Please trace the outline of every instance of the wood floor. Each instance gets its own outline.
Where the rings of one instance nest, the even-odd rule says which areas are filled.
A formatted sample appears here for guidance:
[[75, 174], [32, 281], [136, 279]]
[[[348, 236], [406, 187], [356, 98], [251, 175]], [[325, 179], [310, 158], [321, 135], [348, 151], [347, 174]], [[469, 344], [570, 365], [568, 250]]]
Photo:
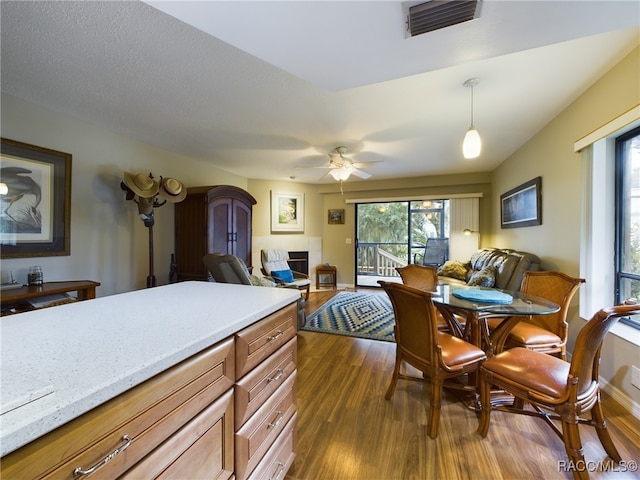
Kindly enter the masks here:
[[[571, 479], [572, 475], [560, 468], [567, 460], [562, 442], [545, 423], [538, 419], [493, 411], [489, 434], [484, 439], [475, 433], [478, 422], [477, 413], [466, 408], [452, 393], [444, 393], [439, 435], [434, 441], [426, 435], [428, 386], [415, 382], [400, 381], [393, 397], [388, 402], [384, 397], [394, 364], [395, 344], [386, 342], [313, 332], [300, 331], [298, 337], [298, 404], [297, 457], [286, 478], [290, 480], [355, 480], [464, 479], [475, 480], [524, 479]], [[611, 400], [605, 398], [605, 411], [612, 436], [624, 460], [628, 462], [640, 462], [640, 422]], [[601, 462], [607, 459], [593, 428], [581, 427], [585, 458], [600, 470], [591, 473], [591, 479], [617, 479], [640, 478], [640, 472], [603, 471]], [[312, 294], [306, 307], [310, 313], [336, 293], [322, 291]]]

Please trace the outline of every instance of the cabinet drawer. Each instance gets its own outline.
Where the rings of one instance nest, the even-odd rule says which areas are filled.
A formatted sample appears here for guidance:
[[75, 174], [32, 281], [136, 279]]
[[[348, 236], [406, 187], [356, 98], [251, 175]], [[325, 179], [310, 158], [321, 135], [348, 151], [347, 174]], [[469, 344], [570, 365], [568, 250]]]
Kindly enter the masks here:
[[123, 475], [120, 479], [168, 479], [185, 479], [194, 480], [215, 478], [220, 480], [230, 478], [233, 473], [234, 457], [233, 432], [233, 391], [230, 390], [210, 406], [206, 408], [159, 447]]
[[292, 417], [292, 418], [253, 472], [248, 478], [251, 480], [283, 480], [287, 472], [293, 463], [295, 457], [296, 443], [296, 432], [295, 430], [297, 414]]
[[296, 411], [296, 391], [295, 386], [296, 374], [295, 371], [243, 426], [235, 435], [235, 472], [238, 479], [243, 480], [249, 475]]
[[236, 429], [240, 428], [245, 422], [296, 369], [297, 357], [297, 338], [294, 336], [270, 357], [245, 376], [235, 386], [235, 421]]
[[2, 478], [74, 478], [74, 470], [79, 467], [86, 471], [125, 444], [124, 435], [130, 437], [132, 441], [126, 449], [112, 458], [94, 473], [91, 478], [114, 478], [131, 467], [233, 385], [234, 371], [233, 365], [234, 353], [234, 339], [227, 339], [163, 372], [23, 447], [2, 458]]
[[236, 334], [236, 360], [235, 367], [236, 379], [240, 379], [247, 373], [290, 339], [296, 335], [297, 315], [296, 302], [272, 314], [264, 319]]

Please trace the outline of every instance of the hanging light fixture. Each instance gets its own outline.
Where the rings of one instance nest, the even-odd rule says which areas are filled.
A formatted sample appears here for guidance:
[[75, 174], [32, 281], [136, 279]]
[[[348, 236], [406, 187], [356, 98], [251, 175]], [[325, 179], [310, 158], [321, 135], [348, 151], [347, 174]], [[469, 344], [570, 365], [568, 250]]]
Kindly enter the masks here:
[[345, 165], [345, 166], [331, 170], [329, 173], [336, 181], [345, 181], [348, 179], [352, 172], [352, 167], [349, 165]]
[[469, 159], [477, 158], [481, 152], [481, 139], [477, 130], [475, 129], [473, 121], [473, 89], [478, 83], [478, 78], [471, 78], [462, 83], [466, 87], [471, 88], [471, 125], [464, 138], [462, 147], [464, 158]]

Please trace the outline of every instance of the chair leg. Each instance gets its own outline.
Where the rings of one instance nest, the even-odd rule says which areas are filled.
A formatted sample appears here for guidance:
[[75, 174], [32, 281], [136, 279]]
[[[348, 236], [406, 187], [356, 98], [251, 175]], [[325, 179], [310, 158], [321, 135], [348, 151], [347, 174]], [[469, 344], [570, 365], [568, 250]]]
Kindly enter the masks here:
[[565, 447], [566, 452], [571, 463], [578, 468], [573, 469], [573, 475], [575, 480], [589, 480], [589, 474], [587, 469], [581, 467], [586, 465], [580, 438], [578, 421], [577, 418], [573, 419], [562, 418], [562, 430]]
[[479, 423], [477, 430], [477, 433], [483, 437], [486, 437], [489, 428], [491, 408], [491, 384], [481, 377], [480, 380], [480, 393], [481, 411]]
[[596, 432], [601, 443], [608, 455], [616, 462], [620, 462], [622, 459], [617, 449], [614, 444], [606, 425], [604, 415], [600, 401], [598, 396], [596, 403], [592, 408], [591, 411], [592, 418], [595, 424]]
[[441, 404], [443, 385], [444, 380], [437, 375], [435, 375], [431, 382], [431, 396], [429, 408], [429, 415], [427, 429], [428, 434], [430, 438], [435, 439], [438, 435], [439, 421], [441, 410]]
[[401, 354], [397, 346], [396, 348], [396, 360], [394, 370], [392, 376], [391, 382], [389, 386], [385, 395], [385, 399], [388, 400], [392, 397], [396, 387], [399, 375], [402, 360], [401, 359]]

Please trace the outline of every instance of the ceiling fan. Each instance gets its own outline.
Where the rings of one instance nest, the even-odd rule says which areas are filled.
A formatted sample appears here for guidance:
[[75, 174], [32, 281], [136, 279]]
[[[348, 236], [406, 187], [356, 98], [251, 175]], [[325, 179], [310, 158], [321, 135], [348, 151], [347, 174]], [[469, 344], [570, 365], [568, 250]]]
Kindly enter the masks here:
[[331, 169], [327, 174], [334, 178], [337, 181], [342, 182], [347, 180], [351, 174], [363, 179], [367, 179], [372, 177], [372, 175], [362, 170], [361, 167], [369, 164], [380, 163], [378, 162], [355, 162], [350, 158], [346, 157], [347, 149], [344, 145], [336, 147], [328, 154], [329, 158], [329, 162], [325, 165], [317, 167], [298, 167], [301, 168], [316, 168]]

